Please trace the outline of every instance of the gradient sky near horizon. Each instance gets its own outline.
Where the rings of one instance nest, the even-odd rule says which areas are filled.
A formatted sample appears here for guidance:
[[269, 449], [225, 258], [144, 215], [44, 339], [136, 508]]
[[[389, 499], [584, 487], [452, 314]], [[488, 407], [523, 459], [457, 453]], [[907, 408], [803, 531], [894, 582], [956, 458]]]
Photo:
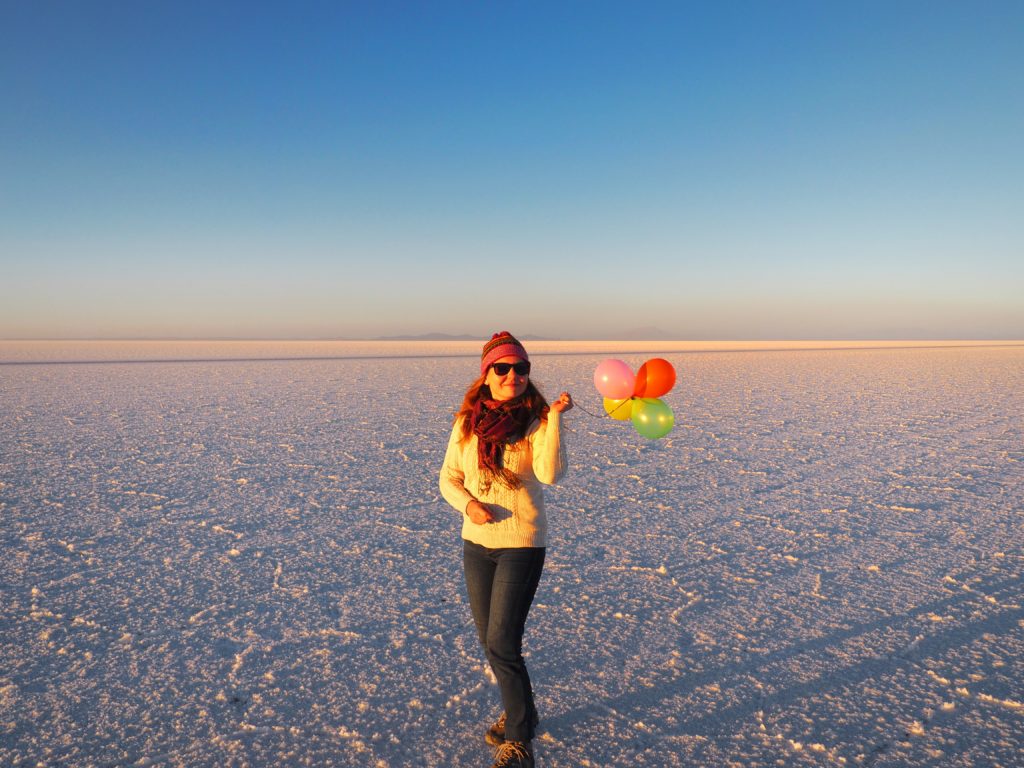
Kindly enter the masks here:
[[0, 11], [0, 338], [167, 337], [324, 338], [445, 332], [484, 335], [499, 329], [550, 337], [600, 338], [652, 327], [678, 338], [1024, 338], [1024, 2], [741, 2], [303, 3], [89, 2], [5, 3]]

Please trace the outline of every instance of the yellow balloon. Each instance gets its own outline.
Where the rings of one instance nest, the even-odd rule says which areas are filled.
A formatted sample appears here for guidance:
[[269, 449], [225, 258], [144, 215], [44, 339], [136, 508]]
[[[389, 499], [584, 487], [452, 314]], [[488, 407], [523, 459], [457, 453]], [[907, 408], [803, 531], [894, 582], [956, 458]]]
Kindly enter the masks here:
[[603, 403], [605, 412], [614, 419], [621, 421], [630, 421], [632, 416], [633, 398], [617, 399], [604, 398]]

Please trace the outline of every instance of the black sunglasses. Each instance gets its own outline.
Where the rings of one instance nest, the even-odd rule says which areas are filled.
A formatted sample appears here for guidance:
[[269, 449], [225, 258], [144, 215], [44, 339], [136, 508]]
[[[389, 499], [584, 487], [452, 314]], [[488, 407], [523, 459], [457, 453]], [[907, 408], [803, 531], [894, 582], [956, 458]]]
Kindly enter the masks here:
[[523, 361], [515, 363], [494, 363], [491, 367], [497, 375], [504, 376], [508, 374], [510, 370], [514, 370], [515, 373], [520, 376], [525, 376], [529, 374], [531, 367], [529, 361]]

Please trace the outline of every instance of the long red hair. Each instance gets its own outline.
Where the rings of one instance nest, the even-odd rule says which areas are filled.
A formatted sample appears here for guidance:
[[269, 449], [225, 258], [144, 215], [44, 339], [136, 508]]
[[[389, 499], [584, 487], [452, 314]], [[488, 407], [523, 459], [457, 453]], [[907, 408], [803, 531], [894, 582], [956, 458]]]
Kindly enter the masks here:
[[[462, 404], [455, 417], [456, 423], [461, 417], [461, 442], [467, 440], [472, 432], [471, 416], [479, 400], [491, 398], [491, 392], [485, 382], [486, 373], [473, 382], [466, 391]], [[550, 407], [533, 382], [528, 380], [526, 389], [519, 399], [525, 406], [531, 417], [529, 421], [538, 420], [545, 421]], [[495, 480], [509, 488], [519, 488], [523, 482], [509, 468], [503, 467], [496, 473], [488, 469], [481, 460], [480, 469], [484, 489], [489, 488], [491, 484]]]
[[[467, 439], [471, 431], [470, 416], [479, 400], [492, 398], [489, 387], [485, 383], [486, 373], [473, 382], [466, 391], [461, 406], [455, 417], [455, 422], [462, 418], [461, 431], [463, 440]], [[550, 407], [543, 395], [529, 379], [521, 399], [534, 419], [545, 421]]]

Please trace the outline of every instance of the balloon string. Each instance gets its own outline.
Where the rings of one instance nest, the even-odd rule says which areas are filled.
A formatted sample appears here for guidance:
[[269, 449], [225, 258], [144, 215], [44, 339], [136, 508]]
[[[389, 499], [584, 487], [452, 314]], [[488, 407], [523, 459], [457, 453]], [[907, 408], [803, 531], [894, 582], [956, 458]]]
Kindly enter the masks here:
[[592, 417], [597, 418], [603, 418], [593, 413], [585, 408], [577, 402], [574, 402], [573, 405]]
[[608, 411], [608, 416], [611, 416], [627, 403], [630, 403], [636, 398], [630, 397], [624, 399], [614, 408], [609, 412]]
[[617, 411], [625, 405], [635, 399], [631, 397], [625, 399], [609, 412], [602, 416], [593, 413], [585, 408], [577, 402], [574, 402], [574, 406], [579, 408], [585, 413], [595, 418], [603, 418], [610, 417]]

